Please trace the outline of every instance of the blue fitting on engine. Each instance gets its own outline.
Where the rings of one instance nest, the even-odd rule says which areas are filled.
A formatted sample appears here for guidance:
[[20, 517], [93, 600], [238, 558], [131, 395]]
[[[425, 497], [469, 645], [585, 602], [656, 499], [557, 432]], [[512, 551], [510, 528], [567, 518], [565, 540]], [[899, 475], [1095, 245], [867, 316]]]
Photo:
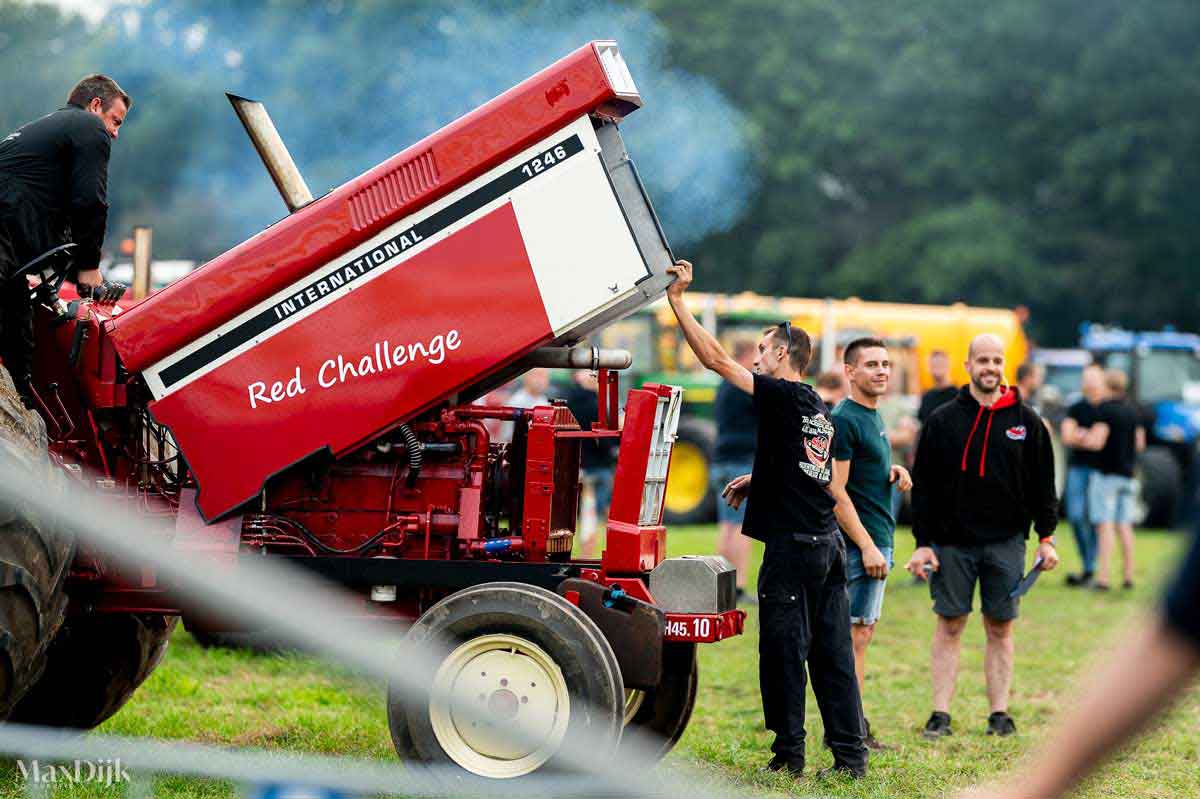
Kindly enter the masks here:
[[609, 589], [603, 602], [604, 607], [609, 608], [614, 607], [617, 602], [627, 596], [625, 591], [618, 586], [614, 586]]
[[511, 549], [513, 541], [511, 538], [505, 538], [501, 539], [488, 540], [483, 547], [485, 553], [493, 554], [505, 552]]

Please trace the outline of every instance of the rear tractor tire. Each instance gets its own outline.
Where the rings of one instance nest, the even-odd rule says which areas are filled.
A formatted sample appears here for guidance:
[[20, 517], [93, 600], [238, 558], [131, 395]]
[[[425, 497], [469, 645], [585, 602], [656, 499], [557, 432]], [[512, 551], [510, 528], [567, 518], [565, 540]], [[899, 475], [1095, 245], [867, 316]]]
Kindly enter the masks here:
[[540, 588], [516, 583], [487, 583], [452, 594], [431, 607], [410, 629], [407, 640], [413, 644], [429, 644], [447, 653], [429, 680], [430, 694], [414, 697], [393, 684], [388, 691], [389, 725], [397, 753], [408, 761], [437, 767], [439, 779], [449, 770], [448, 787], [478, 787], [491, 780], [516, 779], [536, 773], [571, 771], [562, 746], [589, 741], [589, 757], [603, 761], [615, 754], [621, 734], [625, 707], [619, 666], [610, 645], [592, 620], [561, 596]]
[[72, 618], [68, 620], [50, 648], [47, 666], [42, 677], [16, 708], [11, 719], [22, 723], [83, 729], [89, 729], [99, 725], [118, 711], [161, 661], [178, 617], [155, 615], [117, 615], [113, 614]]
[[[45, 668], [47, 653], [65, 618], [67, 603], [64, 584], [75, 551], [74, 536], [52, 531], [50, 525], [27, 507], [0, 505], [0, 720], [9, 718], [20, 701], [38, 680]], [[65, 477], [48, 461], [45, 426], [37, 414], [24, 408], [6, 369], [0, 366], [0, 458], [43, 478], [49, 490], [61, 490]]]

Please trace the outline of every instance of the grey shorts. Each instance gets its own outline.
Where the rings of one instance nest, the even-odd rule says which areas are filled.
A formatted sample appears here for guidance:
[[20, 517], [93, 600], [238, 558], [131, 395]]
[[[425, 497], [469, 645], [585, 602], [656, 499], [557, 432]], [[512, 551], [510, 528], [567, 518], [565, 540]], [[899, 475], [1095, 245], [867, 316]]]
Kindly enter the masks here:
[[1009, 596], [1022, 580], [1025, 557], [1025, 538], [1019, 535], [1006, 540], [984, 544], [967, 546], [933, 546], [941, 566], [930, 577], [930, 588], [934, 612], [940, 616], [952, 618], [971, 613], [975, 584], [979, 583], [982, 612], [987, 617], [1001, 622], [1017, 618], [1019, 600]]

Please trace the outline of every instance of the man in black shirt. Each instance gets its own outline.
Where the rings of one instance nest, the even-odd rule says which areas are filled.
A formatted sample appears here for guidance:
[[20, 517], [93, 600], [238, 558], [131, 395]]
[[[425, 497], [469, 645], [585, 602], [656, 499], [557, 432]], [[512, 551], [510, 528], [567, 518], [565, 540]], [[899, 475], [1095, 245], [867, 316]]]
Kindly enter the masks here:
[[923, 426], [932, 412], [942, 405], [954, 399], [959, 390], [950, 381], [950, 365], [949, 358], [946, 352], [942, 350], [935, 350], [930, 354], [929, 367], [934, 386], [923, 394], [917, 414], [918, 420]]
[[753, 398], [758, 428], [752, 475], [732, 482], [725, 492], [735, 506], [749, 494], [743, 532], [766, 543], [759, 576], [760, 622], [760, 682], [766, 726], [776, 734], [769, 769], [801, 774], [805, 764], [805, 712], [806, 662], [834, 760], [834, 770], [858, 777], [866, 774], [867, 762], [861, 706], [851, 643], [844, 546], [834, 515], [835, 502], [830, 492], [833, 425], [819, 396], [800, 379], [812, 354], [808, 334], [786, 322], [764, 332], [753, 372], [735, 361], [690, 313], [682, 296], [692, 280], [692, 265], [682, 260], [669, 270], [677, 278], [666, 294], [687, 341], [701, 363]]
[[[90, 74], [72, 89], [65, 107], [19, 128], [0, 142], [0, 279], [7, 282], [21, 266], [69, 239], [76, 243], [74, 280], [83, 286], [94, 287], [101, 285], [98, 267], [107, 219], [107, 172], [112, 140], [116, 139], [132, 100], [110, 77]], [[0, 292], [0, 356], [27, 404], [32, 361], [32, 308], [23, 279], [19, 285], [5, 285]]]
[[1138, 453], [1145, 445], [1145, 430], [1140, 426], [1136, 409], [1126, 398], [1127, 377], [1120, 370], [1110, 369], [1105, 372], [1107, 399], [1098, 406], [1095, 422], [1083, 445], [1097, 454], [1097, 469], [1089, 484], [1089, 517], [1096, 529], [1099, 544], [1094, 588], [1103, 591], [1109, 589], [1111, 557], [1116, 537], [1120, 538], [1124, 571], [1123, 587], [1133, 588], [1134, 566], [1134, 548], [1133, 515], [1136, 498], [1136, 484], [1133, 477]]
[[1093, 426], [1098, 420], [1098, 407], [1105, 398], [1104, 373], [1100, 366], [1092, 364], [1083, 369], [1081, 386], [1083, 397], [1069, 408], [1060, 428], [1060, 438], [1068, 454], [1065, 493], [1066, 514], [1073, 528], [1082, 563], [1082, 573], [1068, 576], [1067, 583], [1073, 586], [1089, 586], [1095, 573], [1097, 549], [1097, 535], [1088, 513], [1088, 495], [1090, 482], [1099, 465], [1099, 454], [1086, 446]]
[[914, 534], [918, 545], [907, 567], [914, 576], [923, 577], [931, 568], [930, 587], [937, 619], [932, 647], [933, 711], [923, 734], [932, 739], [951, 734], [949, 707], [955, 690], [962, 637], [978, 582], [986, 640], [985, 667], [989, 703], [988, 734], [1009, 735], [1017, 729], [1007, 710], [1014, 662], [1013, 629], [1019, 603], [1012, 593], [1022, 580], [1025, 563], [1025, 540], [1032, 522], [1040, 541], [1037, 552], [1044, 570], [1054, 569], [1058, 560], [1052, 536], [1058, 518], [1051, 436], [1037, 413], [1022, 401], [1016, 388], [1002, 386], [1005, 360], [1002, 342], [995, 335], [983, 334], [971, 341], [966, 367], [971, 379], [954, 400], [940, 407], [929, 417], [918, 446], [913, 477]]
[[[751, 472], [755, 448], [757, 426], [753, 398], [724, 379], [717, 390], [714, 406], [714, 416], [717, 432], [712, 471], [712, 484], [717, 494], [736, 478]], [[717, 553], [727, 558], [736, 569], [737, 577], [736, 589], [739, 604], [747, 599], [745, 589], [750, 557], [750, 539], [740, 534], [745, 510], [720, 501], [717, 510], [719, 533]], [[740, 339], [733, 344], [734, 357], [742, 366], [751, 369], [758, 355], [756, 341]]]

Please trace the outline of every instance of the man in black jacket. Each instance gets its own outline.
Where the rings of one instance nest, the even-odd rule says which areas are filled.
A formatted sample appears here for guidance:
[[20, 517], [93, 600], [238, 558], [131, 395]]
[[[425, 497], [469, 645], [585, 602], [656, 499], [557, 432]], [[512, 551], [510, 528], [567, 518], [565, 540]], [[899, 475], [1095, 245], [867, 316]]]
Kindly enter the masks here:
[[91, 288], [102, 285], [98, 266], [107, 220], [107, 172], [111, 147], [132, 102], [129, 97], [110, 77], [90, 74], [73, 87], [65, 107], [27, 124], [0, 141], [0, 279], [7, 284], [0, 287], [0, 355], [17, 388], [27, 401], [32, 362], [32, 308], [23, 279], [16, 285], [7, 285], [15, 272], [37, 256], [66, 241], [76, 242], [74, 282]]
[[733, 481], [725, 490], [735, 508], [751, 489], [742, 532], [766, 543], [759, 579], [760, 623], [760, 685], [767, 728], [776, 733], [769, 769], [800, 775], [805, 765], [805, 722], [806, 662], [834, 761], [833, 770], [860, 777], [866, 774], [867, 762], [861, 703], [852, 650], [846, 582], [846, 553], [834, 514], [835, 502], [828, 488], [832, 476], [830, 458], [834, 429], [825, 406], [812, 388], [800, 381], [812, 353], [807, 333], [784, 322], [763, 332], [753, 372], [733, 359], [690, 313], [682, 296], [692, 280], [692, 265], [682, 260], [668, 270], [677, 277], [666, 293], [686, 339], [701, 363], [753, 398], [758, 427], [752, 474]]
[[1016, 731], [1008, 709], [1014, 654], [1013, 629], [1019, 601], [1011, 595], [1023, 577], [1026, 539], [1031, 522], [1038, 535], [1042, 570], [1052, 569], [1059, 563], [1052, 536], [1058, 518], [1050, 435], [1038, 414], [1020, 399], [1017, 389], [1003, 385], [1004, 357], [1002, 342], [994, 335], [983, 334], [971, 341], [966, 368], [971, 379], [954, 400], [933, 411], [924, 428], [917, 452], [913, 477], [914, 533], [918, 545], [907, 567], [917, 577], [929, 576], [937, 621], [932, 646], [933, 712], [923, 732], [928, 739], [951, 734], [949, 709], [957, 678], [961, 636], [972, 608], [973, 589], [978, 582], [986, 637], [985, 669], [990, 710], [988, 734], [1007, 735]]

